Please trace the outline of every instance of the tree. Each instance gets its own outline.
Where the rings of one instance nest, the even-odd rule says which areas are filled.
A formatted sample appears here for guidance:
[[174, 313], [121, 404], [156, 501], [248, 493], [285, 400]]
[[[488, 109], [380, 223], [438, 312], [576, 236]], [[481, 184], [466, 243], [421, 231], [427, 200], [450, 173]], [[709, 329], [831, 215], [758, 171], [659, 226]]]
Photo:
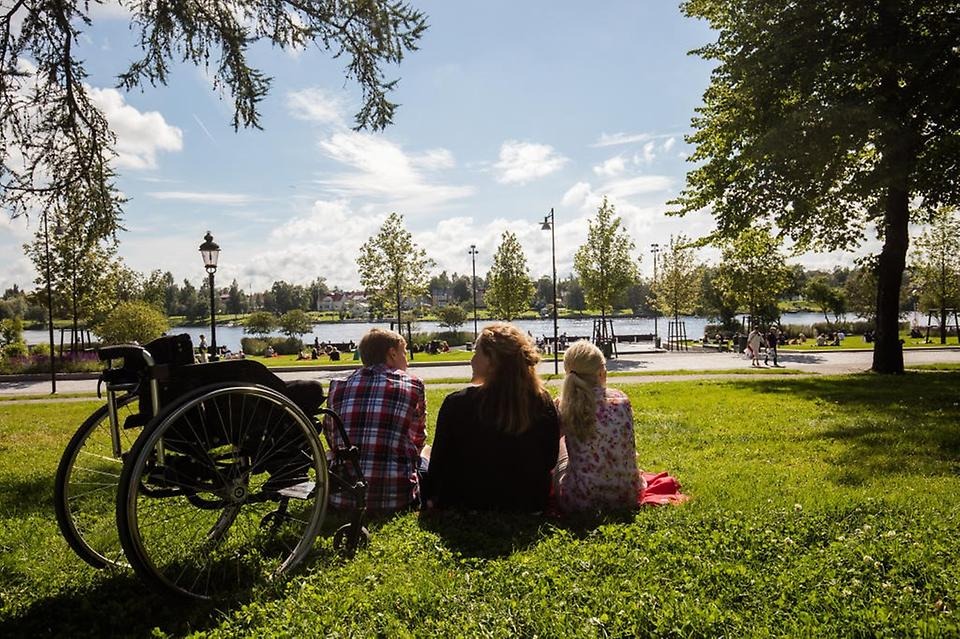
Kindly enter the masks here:
[[504, 231], [501, 237], [501, 242], [494, 256], [493, 264], [487, 276], [487, 287], [485, 298], [488, 307], [495, 316], [509, 322], [529, 308], [531, 299], [534, 293], [534, 287], [528, 272], [525, 254], [515, 234], [509, 231]]
[[733, 292], [726, 289], [723, 285], [722, 273], [720, 267], [706, 267], [702, 273], [701, 288], [701, 305], [699, 313], [712, 319], [718, 320], [724, 328], [731, 329], [735, 328], [738, 305], [736, 297]]
[[902, 345], [899, 340], [899, 297], [909, 241], [910, 204], [915, 201], [927, 215], [940, 206], [960, 203], [960, 165], [955, 160], [960, 150], [960, 60], [956, 47], [960, 37], [956, 0], [891, 0], [794, 2], [790, 0], [687, 0], [681, 7], [688, 16], [705, 19], [718, 34], [716, 41], [694, 52], [716, 64], [688, 140], [697, 147], [689, 160], [697, 166], [687, 174], [687, 186], [676, 201], [679, 214], [711, 208], [719, 235], [733, 237], [762, 218], [771, 219], [804, 248], [851, 248], [859, 245], [867, 230], [873, 227], [884, 243], [878, 259], [877, 330], [872, 369], [882, 373], [903, 373]]
[[615, 208], [604, 198], [595, 219], [588, 223], [588, 235], [586, 243], [577, 250], [574, 257], [574, 268], [577, 273], [588, 304], [591, 308], [600, 308], [602, 320], [606, 319], [608, 309], [613, 312], [627, 287], [637, 279], [636, 263], [629, 253], [634, 250], [635, 244], [622, 226], [622, 218], [614, 216]]
[[262, 337], [267, 335], [277, 328], [278, 324], [276, 316], [268, 311], [257, 311], [250, 314], [246, 319], [244, 325], [244, 332]]
[[398, 331], [402, 320], [402, 303], [405, 298], [413, 298], [426, 292], [429, 279], [428, 269], [434, 264], [413, 240], [412, 234], [404, 228], [402, 215], [393, 212], [385, 221], [376, 235], [370, 237], [361, 248], [357, 261], [362, 286], [386, 307], [395, 303]]
[[947, 308], [957, 309], [960, 302], [960, 222], [955, 218], [953, 209], [943, 208], [936, 213], [930, 226], [924, 230], [917, 242], [912, 261], [911, 270], [917, 287], [921, 294], [921, 303], [923, 307], [938, 314], [940, 327], [940, 344], [946, 344]]
[[[285, 50], [298, 50], [312, 44], [346, 60], [345, 75], [358, 81], [363, 97], [356, 121], [358, 128], [382, 129], [391, 122], [396, 106], [386, 98], [397, 82], [384, 77], [383, 67], [400, 62], [405, 52], [414, 50], [427, 25], [424, 16], [401, 1], [369, 0], [361, 2], [257, 0], [214, 0], [204, 3], [148, 1], [123, 4], [131, 14], [131, 27], [137, 29], [142, 56], [119, 75], [119, 85], [126, 90], [166, 83], [173, 63], [184, 61], [208, 70], [215, 90], [228, 93], [233, 101], [233, 127], [260, 127], [258, 106], [269, 90], [271, 79], [247, 63], [249, 46], [264, 40]], [[49, 210], [70, 200], [85, 202], [84, 214], [101, 236], [118, 232], [123, 199], [114, 187], [111, 163], [116, 139], [98, 106], [93, 102], [84, 62], [76, 56], [77, 42], [86, 37], [83, 31], [92, 24], [91, 3], [65, 0], [58, 2], [8, 2], [0, 15], [0, 125], [5, 140], [0, 149], [0, 205], [16, 216], [34, 209]]]
[[564, 304], [568, 309], [577, 311], [582, 314], [586, 307], [586, 302], [583, 289], [578, 278], [571, 276], [566, 286], [566, 294], [564, 297]]
[[845, 282], [844, 291], [848, 309], [858, 317], [873, 322], [875, 318], [877, 306], [876, 301], [877, 292], [876, 257], [858, 260], [857, 267], [852, 274]]
[[317, 277], [311, 282], [307, 288], [309, 294], [310, 302], [309, 310], [320, 311], [320, 301], [330, 293], [324, 277]]
[[281, 332], [290, 337], [299, 337], [312, 331], [313, 327], [312, 322], [306, 312], [300, 309], [294, 309], [281, 316], [279, 322]]
[[657, 281], [653, 283], [652, 290], [654, 305], [664, 315], [673, 317], [674, 322], [679, 322], [679, 315], [688, 315], [694, 312], [699, 301], [701, 290], [702, 266], [697, 262], [695, 249], [683, 235], [675, 238], [671, 237], [668, 250], [661, 252], [659, 260], [660, 267]]
[[821, 310], [828, 325], [833, 325], [827, 313], [832, 313], [836, 322], [840, 321], [841, 317], [846, 311], [846, 298], [842, 289], [832, 286], [822, 275], [808, 280], [804, 290], [804, 295], [807, 300], [815, 305]]
[[451, 331], [456, 331], [460, 329], [467, 320], [467, 312], [462, 306], [450, 304], [442, 307], [438, 310], [439, 324], [443, 327], [447, 328]]
[[245, 312], [247, 304], [246, 293], [240, 288], [236, 279], [234, 279], [228, 291], [228, 298], [226, 304], [226, 312], [236, 315]]
[[746, 229], [730, 244], [723, 249], [720, 267], [716, 281], [721, 291], [736, 301], [738, 308], [746, 308], [754, 323], [766, 323], [779, 317], [778, 298], [789, 284], [789, 269], [784, 263], [784, 257], [780, 250], [780, 241], [772, 236], [767, 228]]
[[159, 310], [149, 303], [141, 301], [129, 301], [120, 303], [115, 307], [101, 324], [96, 327], [96, 332], [106, 344], [113, 344], [135, 342], [142, 344], [146, 343], [163, 334], [168, 328], [168, 323], [166, 318]]

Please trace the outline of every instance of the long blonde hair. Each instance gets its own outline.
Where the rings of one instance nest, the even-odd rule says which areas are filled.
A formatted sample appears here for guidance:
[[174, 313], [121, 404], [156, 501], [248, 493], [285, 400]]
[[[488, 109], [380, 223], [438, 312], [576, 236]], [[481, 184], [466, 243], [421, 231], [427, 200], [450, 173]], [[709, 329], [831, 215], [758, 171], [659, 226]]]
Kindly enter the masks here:
[[533, 401], [543, 401], [547, 394], [542, 382], [536, 372], [540, 357], [531, 339], [513, 325], [505, 323], [496, 323], [484, 327], [477, 339], [477, 349], [490, 359], [491, 369], [483, 383], [480, 405], [480, 413], [484, 418], [493, 419], [501, 430], [510, 434], [520, 434], [528, 430], [531, 424], [530, 415]]
[[563, 384], [560, 400], [560, 411], [564, 432], [582, 440], [586, 439], [593, 435], [596, 425], [596, 401], [595, 388], [600, 385], [600, 371], [605, 367], [605, 359], [603, 353], [592, 342], [581, 340], [574, 343], [566, 349], [564, 356], [564, 367], [566, 374]]

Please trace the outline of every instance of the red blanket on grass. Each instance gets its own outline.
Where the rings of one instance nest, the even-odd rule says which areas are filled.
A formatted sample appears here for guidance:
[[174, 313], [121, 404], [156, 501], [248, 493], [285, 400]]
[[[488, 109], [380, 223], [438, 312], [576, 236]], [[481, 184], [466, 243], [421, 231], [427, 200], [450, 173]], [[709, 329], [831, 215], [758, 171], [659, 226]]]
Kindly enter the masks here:
[[638, 493], [638, 505], [656, 505], [679, 504], [688, 500], [689, 496], [680, 492], [680, 482], [666, 472], [654, 473], [642, 472], [641, 474], [647, 486]]

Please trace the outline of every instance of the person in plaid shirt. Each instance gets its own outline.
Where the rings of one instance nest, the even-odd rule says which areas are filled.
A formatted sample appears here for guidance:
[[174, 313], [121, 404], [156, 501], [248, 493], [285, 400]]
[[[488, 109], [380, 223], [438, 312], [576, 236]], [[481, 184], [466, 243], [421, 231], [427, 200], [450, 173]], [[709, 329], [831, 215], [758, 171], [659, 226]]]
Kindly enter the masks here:
[[[358, 346], [363, 366], [344, 380], [331, 382], [328, 406], [340, 415], [351, 443], [359, 448], [361, 466], [367, 485], [367, 511], [373, 514], [388, 514], [420, 505], [420, 490], [417, 470], [426, 438], [426, 401], [423, 381], [407, 373], [406, 342], [402, 336], [392, 331], [374, 328], [364, 335]], [[333, 492], [330, 504], [335, 508], [349, 508], [354, 505], [348, 495]], [[324, 425], [328, 435], [337, 447], [342, 445], [332, 424], [327, 420]]]

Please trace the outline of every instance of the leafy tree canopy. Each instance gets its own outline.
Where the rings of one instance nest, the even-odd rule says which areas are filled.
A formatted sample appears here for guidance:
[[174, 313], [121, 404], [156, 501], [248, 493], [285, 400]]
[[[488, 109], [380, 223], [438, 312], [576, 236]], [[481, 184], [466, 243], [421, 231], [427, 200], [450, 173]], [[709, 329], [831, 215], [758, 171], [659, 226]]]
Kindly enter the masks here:
[[660, 254], [660, 268], [657, 281], [653, 283], [653, 295], [656, 308], [666, 315], [676, 318], [680, 315], [693, 314], [698, 304], [701, 291], [702, 266], [697, 260], [696, 249], [687, 238], [681, 235], [675, 238], [671, 237], [668, 249]]
[[905, 265], [911, 202], [927, 215], [943, 204], [960, 204], [960, 57], [957, 52], [960, 30], [956, 0], [823, 0], [814, 2], [731, 0], [687, 0], [681, 7], [688, 16], [705, 19], [718, 34], [716, 41], [694, 52], [716, 64], [689, 141], [697, 147], [689, 160], [698, 166], [687, 174], [687, 187], [676, 201], [679, 214], [709, 208], [716, 218], [718, 234], [731, 238], [765, 217], [805, 248], [851, 248], [859, 245], [872, 225], [885, 242], [877, 264], [877, 336], [873, 369], [879, 372], [903, 372], [902, 352], [898, 337], [899, 291]]
[[[359, 83], [363, 97], [356, 121], [358, 128], [383, 129], [392, 119], [396, 106], [386, 98], [397, 82], [384, 76], [384, 66], [399, 63], [407, 51], [414, 50], [426, 27], [425, 16], [400, 0], [211, 0], [204, 2], [172, 2], [165, 0], [144, 0], [122, 3], [131, 16], [131, 27], [139, 34], [139, 57], [117, 76], [119, 86], [126, 89], [166, 83], [174, 64], [183, 61], [201, 67], [210, 74], [214, 89], [229, 94], [233, 101], [233, 127], [259, 127], [259, 103], [267, 95], [271, 79], [249, 64], [249, 47], [263, 40], [288, 51], [313, 45], [345, 60], [345, 75]], [[9, 1], [0, 12], [0, 170], [0, 205], [15, 216], [38, 208], [46, 211], [71, 199], [86, 202], [86, 215], [101, 235], [119, 231], [122, 199], [114, 186], [111, 164], [116, 139], [91, 93], [84, 61], [77, 56], [78, 45], [92, 23], [90, 2], [75, 0], [49, 2]]]
[[608, 311], [612, 311], [623, 297], [626, 290], [637, 278], [637, 269], [636, 264], [630, 254], [636, 246], [623, 226], [621, 218], [615, 215], [615, 207], [604, 197], [595, 219], [588, 223], [588, 236], [585, 244], [578, 249], [574, 257], [574, 268], [579, 278], [588, 306], [601, 309], [601, 315], [605, 316]]
[[780, 247], [781, 242], [764, 227], [742, 231], [735, 240], [724, 248], [716, 282], [722, 292], [736, 300], [739, 309], [745, 309], [753, 318], [754, 322], [765, 323], [776, 319], [779, 315], [777, 300], [789, 284], [790, 274]]
[[405, 298], [412, 298], [426, 293], [429, 282], [429, 270], [434, 263], [413, 240], [412, 234], [404, 227], [403, 216], [395, 212], [390, 214], [376, 235], [370, 237], [361, 248], [357, 261], [361, 284], [371, 295], [385, 307], [395, 306], [398, 327], [402, 320], [402, 303]]
[[294, 309], [286, 313], [280, 318], [279, 323], [281, 331], [289, 337], [298, 337], [312, 331], [313, 327], [313, 323], [307, 313], [299, 309]]
[[498, 318], [510, 321], [528, 309], [535, 290], [529, 274], [525, 255], [516, 235], [506, 230], [502, 235], [500, 244], [495, 254], [493, 263], [487, 277], [487, 288], [485, 298], [488, 308]]
[[244, 332], [250, 334], [261, 336], [265, 336], [278, 327], [278, 321], [276, 317], [273, 313], [266, 311], [257, 311], [248, 315], [244, 323]]
[[142, 344], [146, 343], [160, 336], [169, 328], [167, 320], [163, 313], [147, 302], [139, 301], [121, 302], [111, 311], [102, 324], [96, 327], [96, 332], [105, 344], [113, 344], [135, 342]]

